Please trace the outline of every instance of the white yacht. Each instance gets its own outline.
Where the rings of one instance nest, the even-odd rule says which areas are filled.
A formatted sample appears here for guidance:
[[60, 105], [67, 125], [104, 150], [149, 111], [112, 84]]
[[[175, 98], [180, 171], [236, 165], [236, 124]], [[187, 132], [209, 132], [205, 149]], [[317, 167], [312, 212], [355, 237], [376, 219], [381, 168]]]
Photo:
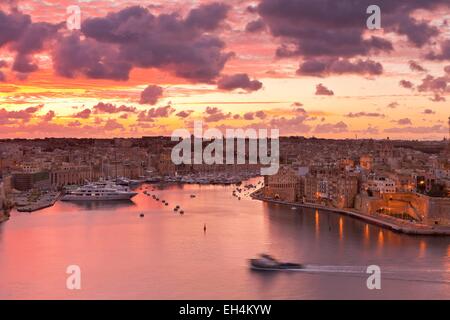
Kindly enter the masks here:
[[73, 191], [71, 191], [62, 197], [61, 201], [100, 201], [123, 200], [129, 200], [138, 194], [138, 193], [132, 191], [127, 187], [120, 186], [113, 183], [107, 182], [102, 183], [93, 183], [80, 187]]

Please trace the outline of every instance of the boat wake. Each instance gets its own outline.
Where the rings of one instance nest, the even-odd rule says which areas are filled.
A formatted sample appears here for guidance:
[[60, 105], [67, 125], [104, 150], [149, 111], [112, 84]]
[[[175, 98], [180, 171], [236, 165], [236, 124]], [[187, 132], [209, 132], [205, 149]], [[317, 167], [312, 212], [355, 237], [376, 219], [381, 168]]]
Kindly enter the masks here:
[[[401, 269], [389, 267], [385, 268], [381, 267], [381, 275], [382, 279], [405, 281], [450, 284], [450, 270], [426, 269]], [[293, 269], [288, 271], [316, 274], [324, 274], [337, 275], [361, 277], [367, 277], [368, 275], [366, 271], [368, 267], [362, 266], [337, 266], [315, 265], [304, 265], [302, 269]]]

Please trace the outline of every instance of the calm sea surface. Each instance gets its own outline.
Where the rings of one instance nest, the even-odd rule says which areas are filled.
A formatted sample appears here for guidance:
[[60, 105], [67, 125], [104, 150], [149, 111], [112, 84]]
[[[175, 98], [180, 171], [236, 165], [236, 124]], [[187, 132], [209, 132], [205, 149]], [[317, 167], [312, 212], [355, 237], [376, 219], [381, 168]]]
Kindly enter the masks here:
[[[53, 207], [32, 214], [14, 213], [9, 221], [0, 225], [0, 298], [5, 299], [337, 299], [355, 298], [360, 299], [402, 298], [413, 299], [450, 299], [450, 239], [401, 235], [337, 214], [306, 209], [293, 210], [288, 206], [263, 203], [245, 197], [240, 201], [232, 195], [233, 187], [184, 185], [149, 186], [144, 185], [132, 202], [106, 203], [58, 203]], [[246, 260], [260, 253], [270, 253], [281, 260], [308, 264], [306, 272], [264, 273], [249, 270]], [[82, 290], [70, 292], [66, 287], [66, 267], [77, 264], [81, 268]], [[379, 265], [382, 272], [382, 290], [367, 290], [365, 268], [370, 265]], [[169, 202], [170, 206], [165, 206], [142, 193], [146, 190]], [[179, 204], [185, 212], [184, 216], [174, 213], [173, 208]], [[192, 200], [191, 194], [198, 196]]]

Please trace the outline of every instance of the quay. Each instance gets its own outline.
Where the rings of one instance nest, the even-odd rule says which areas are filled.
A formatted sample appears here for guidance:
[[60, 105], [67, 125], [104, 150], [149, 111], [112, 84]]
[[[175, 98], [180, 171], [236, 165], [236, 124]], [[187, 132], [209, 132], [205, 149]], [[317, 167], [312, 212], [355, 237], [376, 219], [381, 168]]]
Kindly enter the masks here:
[[61, 196], [61, 193], [57, 193], [45, 197], [42, 199], [40, 199], [33, 203], [29, 204], [25, 206], [19, 207], [17, 209], [18, 212], [33, 212], [37, 211], [53, 206]]
[[257, 200], [294, 207], [315, 209], [346, 215], [366, 222], [375, 225], [400, 233], [411, 235], [436, 236], [450, 236], [450, 227], [436, 226], [432, 226], [404, 221], [400, 221], [397, 219], [378, 215], [378, 216], [364, 214], [355, 210], [347, 209], [341, 209], [310, 203], [294, 203], [286, 201], [277, 200], [264, 197], [257, 191], [251, 194], [251, 198]]
[[7, 221], [9, 219], [9, 215], [0, 211], [0, 223]]

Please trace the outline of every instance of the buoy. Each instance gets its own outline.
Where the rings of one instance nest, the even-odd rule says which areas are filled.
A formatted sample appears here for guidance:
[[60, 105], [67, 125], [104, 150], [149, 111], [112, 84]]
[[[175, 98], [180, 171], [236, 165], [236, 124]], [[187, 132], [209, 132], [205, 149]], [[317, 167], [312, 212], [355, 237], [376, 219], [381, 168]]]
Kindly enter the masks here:
[[144, 216], [143, 212], [142, 214], [141, 212], [140, 217], [143, 218]]

